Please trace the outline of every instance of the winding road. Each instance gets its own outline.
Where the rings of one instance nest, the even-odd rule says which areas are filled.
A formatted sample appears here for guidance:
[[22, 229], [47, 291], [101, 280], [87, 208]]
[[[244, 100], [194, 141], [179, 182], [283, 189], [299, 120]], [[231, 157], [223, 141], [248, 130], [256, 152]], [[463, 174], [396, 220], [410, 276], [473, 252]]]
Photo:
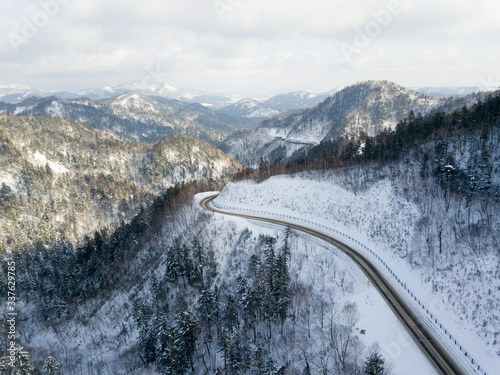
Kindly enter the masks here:
[[241, 217], [289, 227], [316, 237], [334, 246], [343, 252], [352, 259], [357, 266], [362, 270], [370, 281], [380, 293], [394, 313], [402, 323], [419, 348], [439, 374], [445, 374], [449, 375], [454, 374], [460, 375], [470, 373], [469, 371], [464, 371], [460, 365], [451, 357], [434, 336], [420, 320], [404, 300], [394, 289], [388, 281], [374, 265], [364, 256], [349, 246], [321, 232], [297, 224], [275, 219], [243, 214], [233, 213], [219, 210], [211, 206], [210, 202], [216, 198], [217, 194], [200, 199], [199, 204], [203, 209], [222, 214]]

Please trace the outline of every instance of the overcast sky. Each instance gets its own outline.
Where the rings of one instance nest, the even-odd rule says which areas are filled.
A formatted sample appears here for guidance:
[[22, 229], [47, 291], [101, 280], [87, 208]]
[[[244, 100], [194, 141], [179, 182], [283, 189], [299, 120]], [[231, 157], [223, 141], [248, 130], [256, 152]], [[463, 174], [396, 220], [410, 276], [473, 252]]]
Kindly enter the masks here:
[[407, 86], [465, 86], [500, 85], [500, 2], [493, 0], [216, 0], [0, 0], [0, 83], [21, 83], [45, 90], [76, 90], [150, 79], [168, 82], [176, 87], [227, 91], [242, 94], [260, 91], [273, 93], [296, 90], [325, 90], [367, 79], [385, 79]]

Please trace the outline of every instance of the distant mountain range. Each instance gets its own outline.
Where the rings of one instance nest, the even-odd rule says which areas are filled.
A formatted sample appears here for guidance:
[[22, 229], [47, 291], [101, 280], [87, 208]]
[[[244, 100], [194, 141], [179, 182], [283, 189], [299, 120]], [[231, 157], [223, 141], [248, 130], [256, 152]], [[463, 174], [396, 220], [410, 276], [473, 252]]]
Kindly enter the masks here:
[[96, 128], [108, 128], [125, 139], [148, 143], [176, 134], [186, 134], [196, 136], [216, 144], [238, 129], [243, 128], [252, 129], [268, 118], [279, 114], [284, 111], [308, 108], [325, 99], [328, 95], [318, 95], [306, 92], [294, 92], [275, 96], [262, 103], [253, 99], [242, 99], [235, 102], [235, 97], [223, 96], [180, 89], [167, 84], [147, 83], [139, 82], [112, 87], [106, 87], [95, 90], [82, 90], [75, 93], [63, 92], [49, 93], [21, 85], [0, 85], [0, 112], [26, 116], [47, 115], [68, 118], [87, 123]]
[[[239, 101], [256, 100], [252, 98], [243, 98], [237, 95], [216, 93], [200, 90], [179, 89], [165, 82], [158, 82], [136, 81], [114, 86], [107, 86], [95, 89], [86, 89], [73, 92], [64, 91], [58, 92], [47, 92], [29, 86], [16, 84], [0, 84], [0, 101], [8, 103], [18, 103], [30, 97], [57, 97], [69, 99], [87, 98], [97, 100], [108, 99], [126, 93], [138, 93], [147, 96], [154, 96], [191, 103], [198, 103], [214, 109], [235, 105]], [[281, 112], [313, 107], [337, 90], [318, 94], [305, 91], [278, 94], [264, 101], [258, 100], [263, 106]], [[247, 116], [251, 117], [270, 117], [268, 116]]]
[[26, 85], [14, 84], [0, 84], [0, 100], [7, 103], [14, 103], [22, 101], [30, 97], [36, 97], [57, 96], [63, 98], [71, 98], [78, 97], [78, 95], [74, 93], [64, 91], [58, 92], [51, 92], [51, 93], [36, 89]]
[[218, 110], [218, 112], [227, 114], [235, 117], [258, 118], [266, 118], [271, 117], [282, 112], [272, 108], [268, 106], [253, 99], [242, 99], [236, 103], [222, 108]]
[[94, 89], [86, 89], [73, 92], [61, 91], [63, 92], [49, 92], [40, 90], [29, 86], [16, 84], [0, 85], [0, 100], [9, 103], [16, 103], [33, 96], [40, 97], [50, 97], [54, 96], [69, 99], [86, 98], [98, 100], [105, 99], [127, 93], [137, 93], [148, 96], [155, 96], [192, 103], [199, 103], [208, 106], [220, 107], [238, 101], [240, 97], [232, 95], [224, 95], [203, 91], [199, 91], [184, 89], [180, 89], [163, 82], [136, 81], [123, 84], [112, 87], [110, 86]]
[[[41, 93], [23, 86], [0, 86], [1, 93], [25, 98], [19, 102], [10, 103], [0, 102], [0, 177], [1, 189], [11, 204], [8, 209], [12, 218], [2, 232], [16, 231], [14, 221], [27, 215], [43, 218], [44, 207], [53, 207], [46, 233], [55, 233], [64, 226], [60, 233], [71, 233], [72, 239], [94, 227], [90, 223], [83, 229], [75, 228], [71, 216], [64, 222], [58, 221], [57, 202], [75, 202], [74, 214], [87, 215], [82, 207], [89, 205], [89, 209], [113, 212], [112, 217], [100, 217], [99, 224], [115, 222], [119, 216], [136, 210], [141, 200], [132, 197], [147, 197], [176, 182], [202, 177], [219, 177], [235, 171], [242, 166], [229, 157], [254, 167], [262, 157], [270, 161], [289, 160], [323, 141], [343, 137], [356, 137], [361, 134], [374, 135], [386, 129], [393, 128], [412, 111], [417, 115], [440, 111], [449, 112], [486, 98], [485, 92], [447, 99], [428, 96], [387, 81], [366, 81], [335, 90], [331, 95], [318, 95], [302, 92], [279, 95], [263, 102], [247, 98], [218, 109], [201, 104], [136, 93], [125, 93], [102, 99], [29, 96]], [[297, 109], [284, 113], [279, 111], [300, 106], [308, 106], [321, 99], [313, 108]], [[40, 212], [34, 213], [22, 202], [31, 202]], [[116, 205], [119, 200], [135, 208], [121, 208]], [[163, 94], [174, 89], [165, 86]], [[178, 90], [177, 95], [189, 95]], [[43, 232], [37, 232], [39, 237], [43, 238]], [[19, 239], [26, 234], [21, 230]]]
[[116, 86], [74, 92], [47, 93], [24, 85], [0, 85], [0, 112], [26, 116], [47, 115], [69, 118], [89, 124], [97, 129], [109, 129], [121, 139], [146, 143], [151, 143], [176, 134], [192, 135], [211, 142], [239, 160], [255, 165], [262, 156], [272, 160], [289, 158], [300, 149], [310, 147], [324, 140], [342, 136], [356, 136], [362, 133], [373, 135], [386, 128], [393, 127], [412, 110], [416, 113], [426, 114], [434, 110], [452, 111], [462, 105], [472, 103], [491, 89], [486, 87], [423, 87], [413, 90], [385, 81], [368, 81], [345, 87], [340, 87], [325, 93], [313, 93], [305, 91], [291, 92], [259, 100], [192, 90], [180, 89], [165, 83], [139, 81]]
[[216, 144], [238, 129], [231, 124], [238, 124], [237, 119], [216, 112], [197, 103], [189, 103], [159, 97], [147, 96], [136, 93], [126, 93], [107, 99], [97, 100], [84, 98], [72, 99], [65, 99], [57, 97], [30, 97], [18, 103], [0, 103], [0, 113], [6, 113], [25, 116], [48, 115], [71, 119], [86, 123], [97, 129], [110, 129], [123, 139], [147, 143], [155, 142], [165, 137], [177, 134], [192, 135]]
[[233, 124], [240, 128], [245, 128], [250, 129], [254, 128], [264, 120], [281, 113], [282, 112], [266, 106], [257, 100], [251, 99], [242, 99], [236, 103], [224, 107], [215, 111], [219, 114], [232, 117], [232, 118], [239, 119], [237, 124]]

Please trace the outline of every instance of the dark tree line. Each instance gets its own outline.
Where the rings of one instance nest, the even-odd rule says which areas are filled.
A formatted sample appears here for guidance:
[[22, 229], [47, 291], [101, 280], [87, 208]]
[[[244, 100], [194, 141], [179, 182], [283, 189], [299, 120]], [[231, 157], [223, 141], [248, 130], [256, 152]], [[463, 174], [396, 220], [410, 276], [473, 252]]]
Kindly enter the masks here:
[[[13, 257], [16, 262], [18, 275], [18, 295], [25, 300], [36, 304], [41, 319], [55, 324], [59, 319], [70, 318], [79, 303], [97, 296], [104, 296], [123, 282], [123, 267], [130, 263], [145, 242], [158, 231], [170, 214], [176, 210], [178, 205], [190, 202], [194, 193], [216, 187], [205, 183], [195, 183], [173, 186], [155, 200], [149, 207], [145, 207], [128, 223], [123, 222], [118, 228], [96, 231], [92, 237], [87, 236], [82, 245], [76, 246], [68, 242], [61, 242], [49, 246], [39, 243], [32, 247], [13, 253]], [[5, 294], [7, 272], [5, 262], [0, 271], [0, 288]]]
[[[256, 250], [249, 258], [245, 269], [232, 281], [224, 281], [220, 287], [215, 284], [216, 266], [211, 262], [210, 249], [203, 249], [196, 240], [191, 245], [175, 242], [167, 251], [168, 255], [164, 274], [151, 280], [152, 297], [148, 298], [139, 298], [134, 301], [134, 315], [139, 332], [139, 351], [145, 366], [153, 362], [162, 374], [182, 374], [193, 370], [195, 360], [208, 371], [221, 371], [226, 374], [240, 374], [252, 369], [260, 373], [277, 373], [279, 367], [266, 351], [265, 344], [272, 336], [274, 330], [287, 320], [290, 301], [289, 253], [288, 240], [278, 249], [276, 238], [262, 236]], [[215, 368], [214, 355], [222, 355], [224, 362], [223, 368]], [[271, 372], [265, 372], [266, 367]]]

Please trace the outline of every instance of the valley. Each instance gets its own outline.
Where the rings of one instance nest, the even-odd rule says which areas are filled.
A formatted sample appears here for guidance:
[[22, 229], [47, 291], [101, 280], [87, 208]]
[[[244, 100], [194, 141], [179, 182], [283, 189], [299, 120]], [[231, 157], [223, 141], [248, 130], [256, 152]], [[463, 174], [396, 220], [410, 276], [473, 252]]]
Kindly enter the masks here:
[[0, 9], [0, 344], [0, 375], [497, 375], [500, 368], [500, 167], [500, 4], [496, 1], [302, 0], [150, 0], [138, 1], [3, 0]]
[[[312, 106], [285, 112], [272, 108], [270, 102], [246, 99], [218, 108], [137, 93], [121, 93], [108, 99], [31, 97], [12, 103], [0, 103], [0, 231], [3, 237], [0, 251], [16, 264], [16, 361], [33, 373], [52, 366], [70, 374], [353, 374], [364, 374], [374, 362], [395, 374], [470, 373], [493, 374], [498, 361], [499, 256], [498, 250], [500, 171], [499, 93], [481, 93], [449, 98], [431, 98], [386, 81], [367, 81], [337, 89], [314, 105], [314, 95], [291, 95], [290, 106], [302, 97]], [[377, 272], [383, 275], [406, 303], [405, 315], [417, 314], [442, 345], [441, 354], [459, 365], [428, 361], [426, 350], [407, 335], [408, 317], [399, 322], [381, 293]], [[354, 249], [367, 252], [375, 268], [367, 275], [339, 250], [345, 244], [319, 241], [294, 227], [304, 221], [307, 228], [337, 236]], [[214, 207], [283, 220], [291, 225], [283, 227], [207, 212], [198, 206], [199, 200], [217, 191]], [[0, 274], [3, 295], [7, 295], [8, 275], [5, 266]], [[0, 348], [9, 347], [4, 325]], [[7, 360], [7, 351], [2, 351], [1, 367]], [[441, 366], [459, 366], [463, 370], [451, 370]]]

